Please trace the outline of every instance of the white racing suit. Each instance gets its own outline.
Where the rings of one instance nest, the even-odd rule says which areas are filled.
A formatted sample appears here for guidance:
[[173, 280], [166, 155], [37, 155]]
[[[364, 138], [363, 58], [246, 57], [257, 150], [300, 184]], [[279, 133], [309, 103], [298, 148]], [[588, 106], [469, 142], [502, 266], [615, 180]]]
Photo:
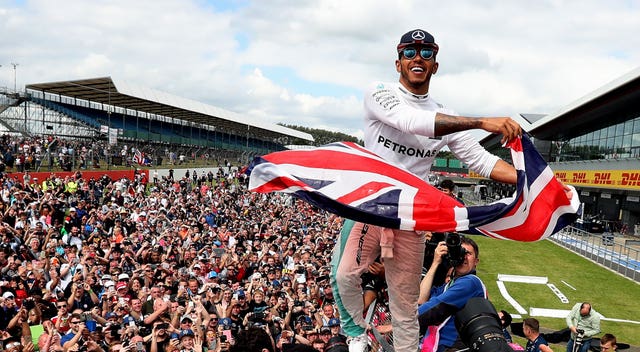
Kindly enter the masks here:
[[[344, 331], [349, 336], [358, 336], [365, 331], [366, 323], [363, 317], [363, 302], [360, 276], [380, 253], [385, 267], [385, 274], [388, 288], [394, 335], [394, 349], [399, 352], [406, 351], [415, 352], [418, 347], [417, 303], [425, 242], [423, 237], [412, 231], [393, 230], [369, 225], [363, 235], [363, 224], [347, 220], [334, 250], [332, 262], [332, 284]], [[417, 96], [409, 92], [398, 83], [373, 83], [365, 95], [365, 147], [385, 159], [403, 167], [426, 180], [437, 153], [445, 146], [469, 167], [487, 178], [499, 158], [489, 153], [467, 132], [459, 132], [440, 137], [434, 138], [436, 112], [455, 115], [453, 111], [444, 108], [429, 96]]]

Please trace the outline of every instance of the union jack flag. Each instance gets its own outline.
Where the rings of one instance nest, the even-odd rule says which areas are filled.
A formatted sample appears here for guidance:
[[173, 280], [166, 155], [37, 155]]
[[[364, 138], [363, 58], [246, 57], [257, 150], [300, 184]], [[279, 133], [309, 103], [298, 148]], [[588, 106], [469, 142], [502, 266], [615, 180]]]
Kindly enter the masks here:
[[322, 209], [356, 221], [390, 228], [406, 230], [425, 230], [438, 232], [453, 231], [474, 233], [496, 238], [520, 241], [535, 241], [547, 238], [575, 220], [579, 206], [579, 200], [574, 188], [572, 200], [568, 199], [562, 186], [555, 178], [553, 173], [527, 136], [512, 141], [509, 145], [517, 175], [517, 190], [513, 196], [487, 205], [466, 207], [410, 172], [391, 164], [357, 144], [346, 142], [333, 143], [315, 149], [278, 152], [255, 158], [247, 171], [250, 175], [249, 190], [262, 193], [275, 192], [290, 193], [303, 200]]
[[133, 157], [133, 162], [139, 165], [143, 165], [144, 163], [144, 156], [142, 152], [138, 149], [136, 149], [136, 150]]

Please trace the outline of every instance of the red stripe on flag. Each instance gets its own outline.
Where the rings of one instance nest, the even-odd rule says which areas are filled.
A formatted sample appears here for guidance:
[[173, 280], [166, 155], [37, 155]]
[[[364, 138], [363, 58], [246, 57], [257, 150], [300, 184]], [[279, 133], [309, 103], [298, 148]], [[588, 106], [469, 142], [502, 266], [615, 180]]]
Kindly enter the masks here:
[[297, 186], [303, 188], [309, 187], [304, 183], [300, 181], [294, 180], [288, 177], [276, 177], [268, 181], [253, 189], [252, 191], [260, 193], [280, 192], [288, 188]]
[[385, 188], [394, 187], [394, 185], [389, 183], [381, 182], [370, 182], [361, 186], [355, 190], [337, 199], [338, 202], [346, 204], [350, 204], [355, 201], [376, 193]]
[[363, 156], [350, 153], [346, 149], [343, 151], [315, 150], [311, 151], [289, 151], [273, 153], [262, 157], [266, 160], [275, 164], [287, 164], [300, 165], [309, 168], [315, 168], [333, 170], [344, 170], [366, 172], [372, 172], [389, 177], [416, 188], [419, 188], [424, 185], [424, 181], [407, 171], [398, 167], [392, 167], [387, 163], [375, 158], [368, 158]]
[[[527, 214], [517, 214], [508, 219], [509, 214], [500, 220], [509, 220], [509, 227], [505, 229], [498, 229], [490, 231], [479, 229], [486, 235], [491, 237], [495, 234], [517, 241], [530, 242], [542, 240], [542, 236], [549, 225], [552, 214], [560, 206], [571, 204], [564, 193], [560, 184], [557, 180], [553, 179], [543, 188], [540, 194], [530, 206]], [[515, 209], [521, 204], [521, 199], [518, 199], [518, 205]]]

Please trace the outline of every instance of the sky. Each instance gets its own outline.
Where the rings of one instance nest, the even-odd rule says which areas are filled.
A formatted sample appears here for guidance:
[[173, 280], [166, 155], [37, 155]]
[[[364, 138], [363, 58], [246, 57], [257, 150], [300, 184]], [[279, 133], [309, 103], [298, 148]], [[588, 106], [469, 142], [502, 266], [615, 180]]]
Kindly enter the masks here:
[[91, 0], [0, 0], [0, 87], [21, 88], [26, 84], [110, 76], [114, 78], [216, 106], [256, 119], [341, 132], [363, 138], [363, 90], [374, 81], [397, 81], [395, 48], [402, 34], [417, 27], [430, 32], [440, 47], [438, 55], [439, 69], [430, 86], [430, 94], [439, 102], [465, 116], [517, 116], [518, 113], [554, 113], [583, 96], [636, 68], [640, 62], [640, 1], [478, 0], [437, 1], [425, 0], [254, 0], [175, 0]]

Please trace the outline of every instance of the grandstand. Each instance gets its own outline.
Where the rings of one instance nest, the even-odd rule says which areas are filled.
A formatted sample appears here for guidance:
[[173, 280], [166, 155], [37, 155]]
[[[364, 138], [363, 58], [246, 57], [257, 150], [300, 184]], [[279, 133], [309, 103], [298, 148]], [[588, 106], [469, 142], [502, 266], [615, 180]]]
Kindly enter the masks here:
[[[583, 203], [585, 217], [595, 217], [609, 225], [605, 230], [616, 233], [640, 236], [640, 152], [640, 107], [637, 103], [640, 98], [640, 67], [593, 91], [554, 113], [542, 115], [521, 115], [531, 124], [523, 126], [533, 137], [537, 149], [548, 162], [556, 177], [565, 183], [575, 186]], [[480, 141], [486, 148], [499, 155], [509, 159], [506, 149], [500, 147], [500, 137], [491, 135]], [[501, 187], [493, 182], [484, 181], [490, 188]]]
[[264, 121], [260, 121], [220, 108], [108, 77], [28, 84], [24, 92], [17, 92], [6, 89], [0, 90], [0, 128], [6, 133], [28, 137], [60, 137], [93, 141], [107, 141], [110, 146], [126, 144], [140, 149], [160, 162], [168, 146], [178, 147], [189, 156], [204, 155], [233, 155], [245, 161], [252, 156], [282, 150], [294, 139], [312, 142], [314, 138], [309, 134]]

